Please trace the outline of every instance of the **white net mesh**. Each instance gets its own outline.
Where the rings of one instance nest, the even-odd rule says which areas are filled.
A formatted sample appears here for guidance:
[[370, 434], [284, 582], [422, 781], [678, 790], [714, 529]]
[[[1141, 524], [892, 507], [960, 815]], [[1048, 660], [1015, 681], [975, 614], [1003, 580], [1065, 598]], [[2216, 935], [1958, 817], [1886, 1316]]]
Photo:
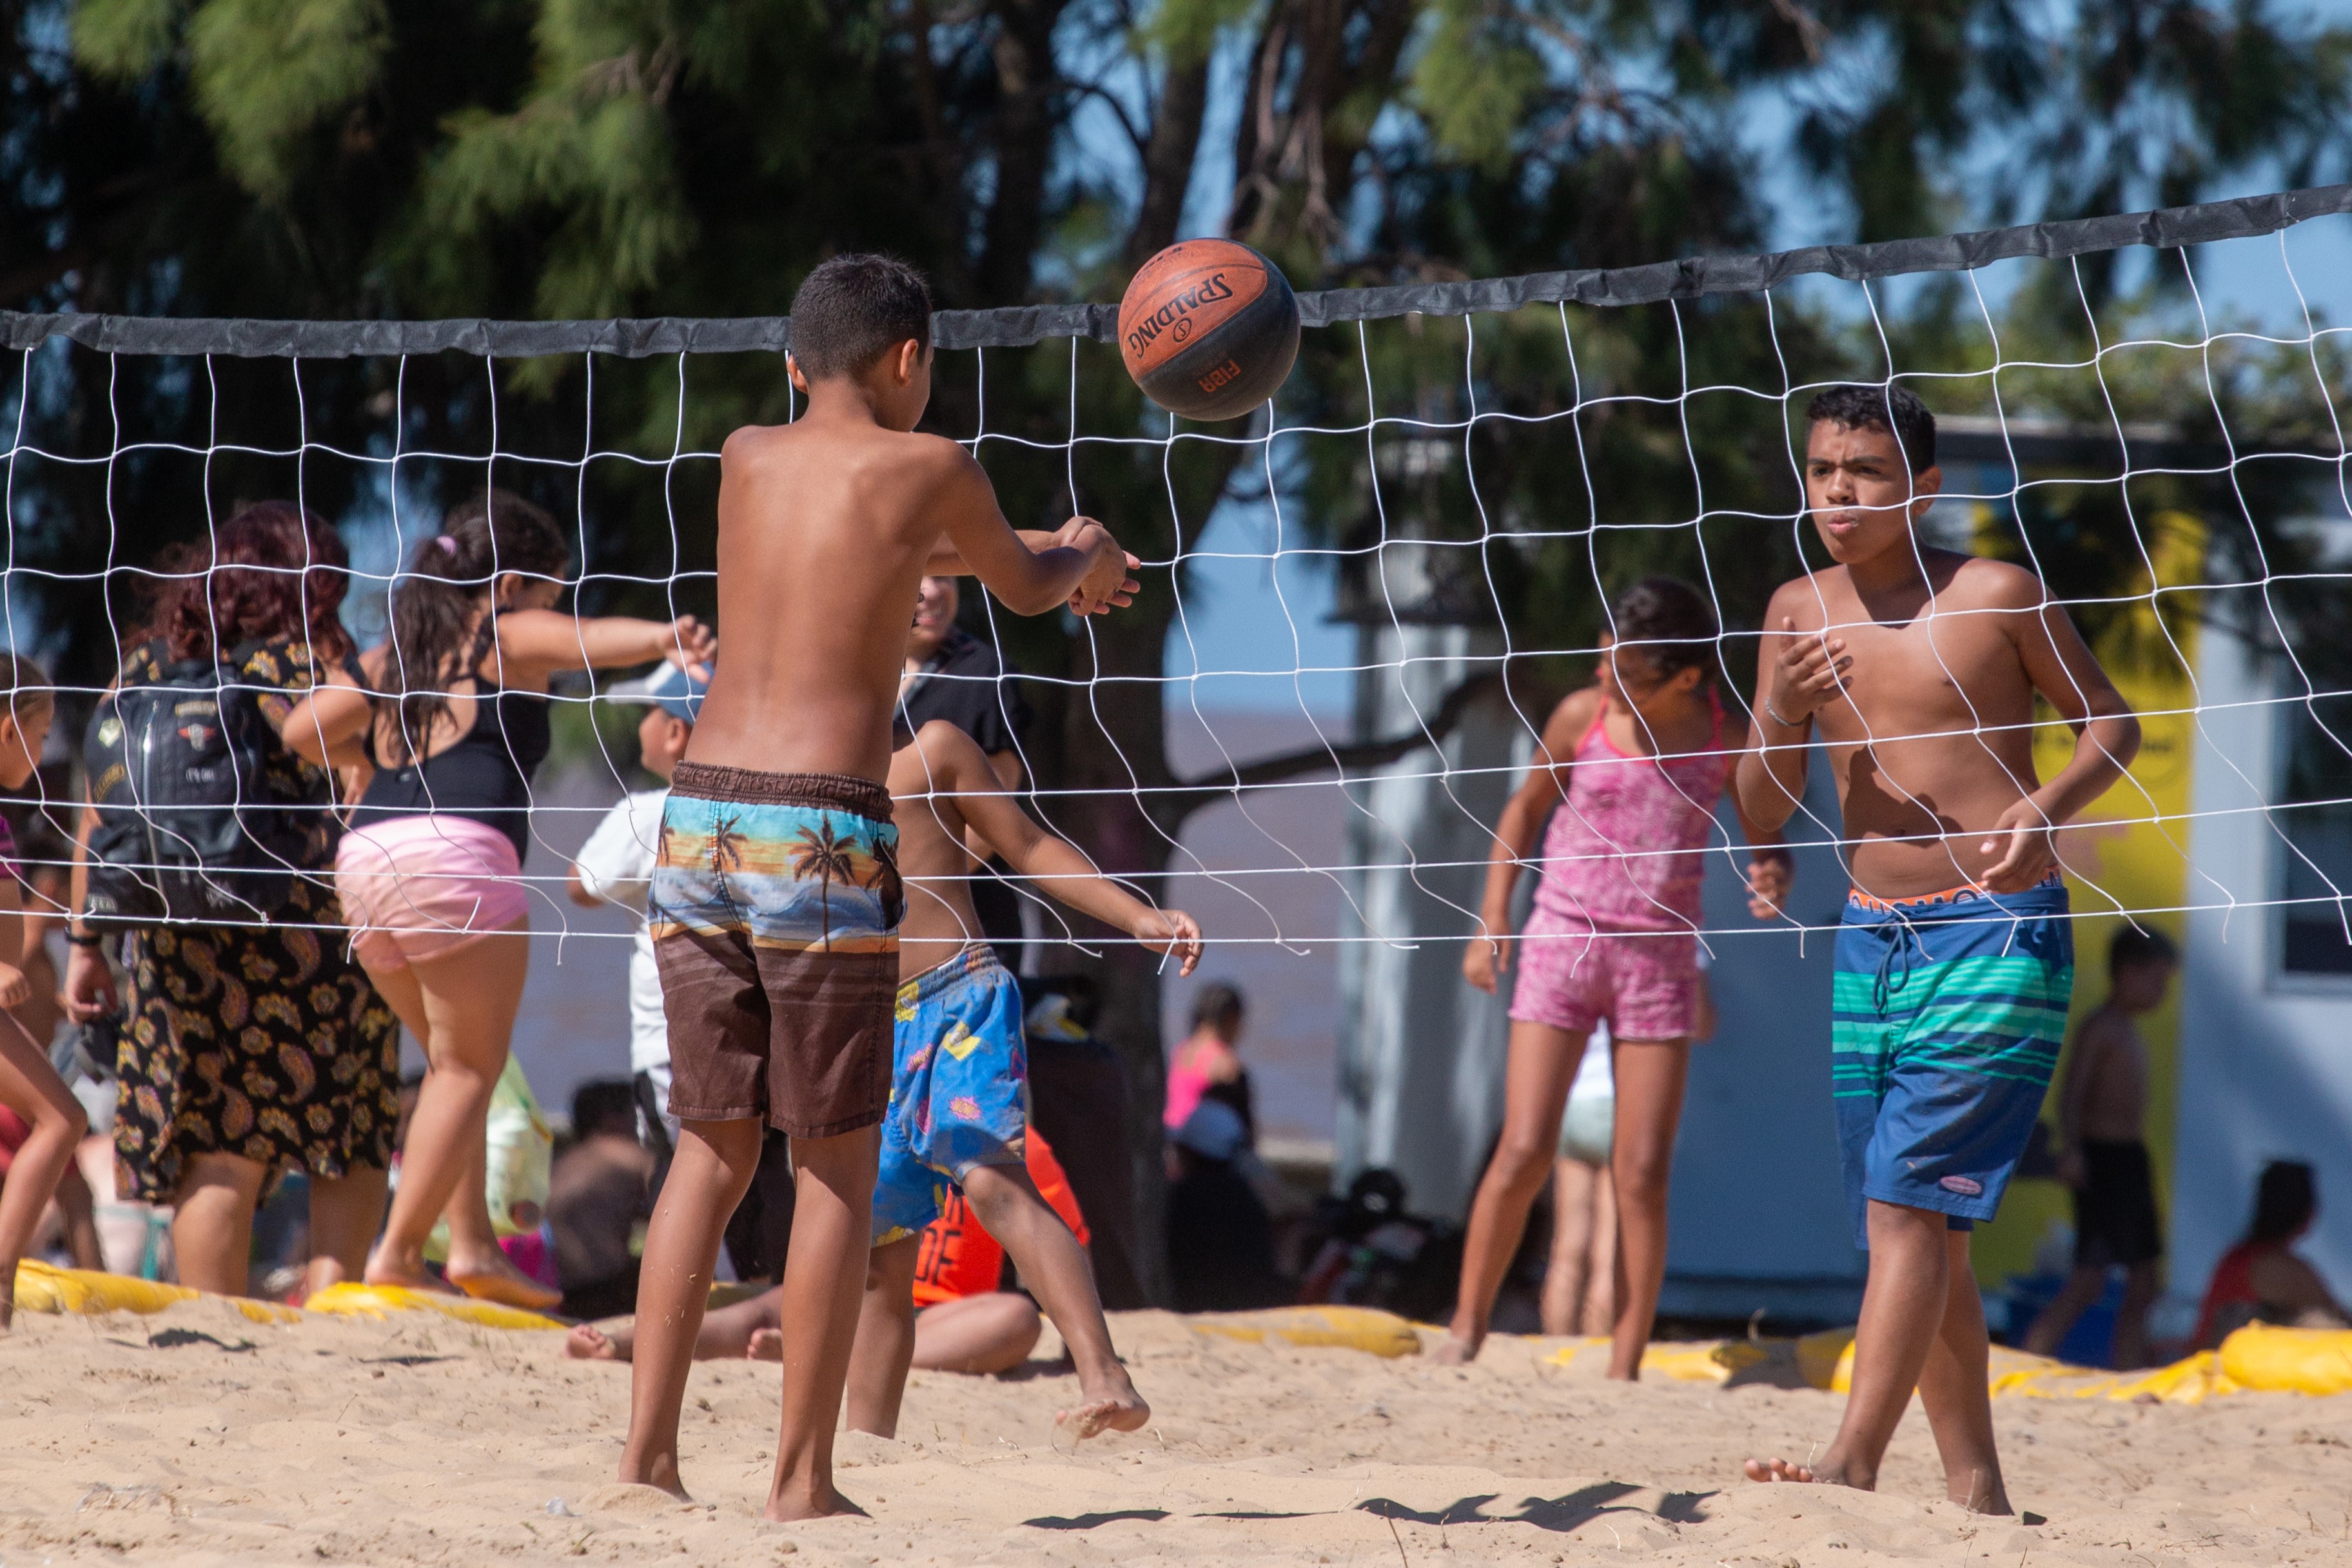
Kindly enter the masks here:
[[[1713, 604], [1727, 736], [1745, 729], [1764, 596], [1822, 555], [1801, 502], [1802, 408], [1816, 391], [1843, 381], [1911, 389], [1940, 416], [1945, 487], [1921, 537], [2030, 566], [2079, 626], [2147, 725], [2151, 744], [2124, 780], [2059, 840], [2084, 914], [2252, 908], [2280, 922], [2289, 964], [2351, 972], [2352, 766], [2344, 645], [2347, 514], [2342, 417], [2345, 336], [2306, 298], [2290, 229], [2270, 240], [2272, 310], [2253, 325], [2210, 310], [2191, 251], [2025, 262], [1864, 285], [1803, 278], [1768, 291], [1608, 309], [1557, 304], [1448, 318], [1415, 314], [1312, 328], [1290, 388], [1248, 427], [1187, 428], [1136, 402], [1109, 345], [1081, 338], [941, 353], [933, 423], [971, 447], [1023, 524], [1093, 513], [1147, 557], [1146, 600], [1119, 623], [1019, 624], [968, 586], [965, 622], [1014, 669], [926, 678], [987, 685], [1034, 810], [1148, 897], [1192, 906], [1214, 944], [1273, 949], [1457, 942], [1471, 936], [1498, 812], [1557, 700], [1589, 681], [1613, 592], [1652, 572], [1685, 576]], [[496, 484], [534, 495], [572, 535], [572, 606], [666, 618], [709, 605], [717, 436], [740, 418], [791, 415], [773, 355], [229, 359], [97, 351], [55, 340], [16, 352], [6, 413], [7, 637], [57, 668], [64, 749], [144, 636], [147, 590], [211, 568], [204, 544], [236, 505], [277, 496], [326, 513], [351, 551], [343, 618], [362, 647], [383, 637], [383, 602], [449, 505]], [[571, 858], [618, 790], [645, 785], [627, 731], [641, 710], [562, 677], [552, 686], [554, 758], [534, 777], [524, 882], [536, 930], [598, 939], [627, 934], [567, 897]], [[1609, 855], [1691, 854], [1707, 862], [1706, 939], [1833, 922], [1845, 845], [1821, 761], [1796, 819], [1801, 896], [1760, 923], [1721, 896], [1747, 858], [1726, 800], [1693, 800], [1717, 825], [1698, 848], [1612, 843]], [[62, 903], [80, 784], [55, 764], [36, 775], [19, 854], [33, 899]], [[2254, 872], [2199, 852], [2201, 822], [2255, 819], [2276, 853]], [[1109, 941], [1016, 887], [1033, 942]], [[2073, 739], [2043, 712], [2034, 740], [2046, 773]], [[157, 565], [161, 544], [196, 542], [179, 566]], [[1524, 868], [1575, 877], [1538, 850]]]

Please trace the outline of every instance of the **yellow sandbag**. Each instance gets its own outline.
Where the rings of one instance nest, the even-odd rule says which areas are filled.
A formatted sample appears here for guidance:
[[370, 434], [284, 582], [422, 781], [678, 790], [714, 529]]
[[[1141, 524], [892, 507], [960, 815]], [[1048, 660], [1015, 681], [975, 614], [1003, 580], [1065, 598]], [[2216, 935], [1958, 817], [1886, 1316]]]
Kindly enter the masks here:
[[[1996, 1344], [1990, 1349], [1988, 1374], [1989, 1392], [1993, 1397], [2096, 1398], [2126, 1402], [2148, 1396], [2167, 1404], [2197, 1404], [2212, 1395], [2236, 1392], [2240, 1384], [2225, 1373], [2215, 1352], [2201, 1352], [2163, 1368], [2126, 1374], [2082, 1367]], [[1827, 1387], [1832, 1392], [1850, 1393], [1853, 1364], [1852, 1331], [1836, 1331], [1846, 1339]], [[1826, 1342], [1832, 1335], [1810, 1336]], [[1805, 1353], [1801, 1341], [1801, 1364]]]
[[1645, 1349], [1640, 1370], [1683, 1381], [1723, 1383], [1738, 1372], [1766, 1362], [1769, 1353], [1763, 1346], [1748, 1341], [1727, 1341], [1699, 1344], [1654, 1343]]
[[1808, 1386], [1822, 1391], [1849, 1391], [1854, 1329], [1848, 1327], [1820, 1331], [1799, 1338], [1794, 1351], [1801, 1378]]
[[[15, 1304], [21, 1310], [55, 1314], [99, 1315], [114, 1311], [152, 1314], [178, 1302], [201, 1299], [204, 1293], [188, 1287], [91, 1270], [57, 1268], [33, 1259], [19, 1260], [14, 1292]], [[296, 1310], [277, 1303], [233, 1298], [211, 1298], [223, 1300], [252, 1321], [267, 1323], [293, 1321], [301, 1315]]]
[[2218, 1352], [2223, 1373], [2235, 1384], [2250, 1389], [2326, 1395], [2352, 1391], [2352, 1331], [2295, 1329], [2252, 1323], [2228, 1335]]
[[378, 1287], [346, 1281], [315, 1293], [304, 1302], [304, 1310], [326, 1314], [366, 1317], [382, 1321], [394, 1312], [425, 1310], [480, 1327], [517, 1330], [564, 1330], [568, 1325], [541, 1314], [466, 1297], [399, 1287]]
[[1421, 1335], [1406, 1319], [1381, 1310], [1345, 1306], [1282, 1308], [1261, 1312], [1192, 1318], [1192, 1326], [1202, 1332], [1259, 1344], [1271, 1338], [1295, 1346], [1348, 1348], [1390, 1359], [1421, 1353]]

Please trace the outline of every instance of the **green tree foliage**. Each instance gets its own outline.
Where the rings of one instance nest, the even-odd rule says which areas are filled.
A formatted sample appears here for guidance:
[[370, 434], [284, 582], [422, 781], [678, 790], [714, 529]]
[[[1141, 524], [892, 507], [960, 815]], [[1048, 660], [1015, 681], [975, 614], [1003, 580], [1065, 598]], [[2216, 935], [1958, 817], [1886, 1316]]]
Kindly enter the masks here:
[[[278, 317], [781, 314], [807, 268], [838, 248], [885, 247], [921, 261], [950, 308], [1116, 296], [1132, 268], [1202, 215], [1278, 258], [1301, 289], [1633, 264], [1764, 245], [1776, 191], [1806, 233], [1866, 238], [2189, 199], [2250, 172], [2305, 183], [2342, 168], [2351, 35], [2267, 1], [2094, 0], [2050, 10], [2007, 0], [71, 0], [0, 2], [0, 305]], [[1706, 576], [1737, 627], [1801, 553], [1782, 388], [1830, 373], [1885, 374], [1890, 344], [1803, 301], [1713, 300], [1673, 307], [1386, 322], [1312, 334], [1282, 405], [1286, 425], [1410, 416], [1434, 428], [1380, 425], [1370, 439], [1030, 447], [1067, 437], [1074, 400], [1090, 434], [1164, 434], [1105, 344], [989, 353], [982, 453], [1016, 523], [1055, 523], [1076, 506], [1105, 518], [1152, 566], [1137, 608], [1089, 626], [997, 622], [1031, 672], [1105, 682], [1039, 684], [1034, 761], [1055, 818], [1110, 869], [1148, 879], [1165, 869], [1182, 812], [1215, 792], [1171, 793], [1159, 684], [1174, 600], [1168, 566], [1225, 498], [1281, 489], [1290, 527], [1347, 550], [1401, 537], [1443, 542], [1441, 598], [1508, 625], [1517, 647], [1590, 647], [1602, 591], [1648, 569]], [[16, 563], [53, 572], [36, 592], [56, 652], [82, 678], [102, 678], [138, 605], [103, 565], [143, 563], [239, 498], [293, 492], [339, 516], [420, 508], [493, 471], [577, 520], [590, 608], [704, 608], [710, 553], [711, 466], [667, 459], [790, 407], [773, 360], [336, 363], [135, 361], [51, 348], [22, 367], [26, 436], [84, 464], [17, 463]], [[1151, 1190], [1160, 1076], [1155, 963], [1116, 945], [1104, 960], [1108, 1033], [1134, 1067], [1139, 1175]], [[1952, 289], [1881, 296], [1904, 370], [1990, 363]], [[935, 426], [965, 437], [982, 426], [978, 366], [945, 359]], [[2073, 562], [2091, 582], [2128, 519], [2084, 513]], [[597, 442], [641, 458], [571, 469], [511, 458], [575, 453], [592, 405]], [[2121, 300], [2095, 262], [2083, 292], [2101, 310], [2162, 311], [2173, 296]], [[402, 488], [321, 450], [404, 455]], [[2068, 291], [2020, 304], [2069, 342]], [[2054, 414], [2097, 412], [2072, 383], [2038, 393]]]

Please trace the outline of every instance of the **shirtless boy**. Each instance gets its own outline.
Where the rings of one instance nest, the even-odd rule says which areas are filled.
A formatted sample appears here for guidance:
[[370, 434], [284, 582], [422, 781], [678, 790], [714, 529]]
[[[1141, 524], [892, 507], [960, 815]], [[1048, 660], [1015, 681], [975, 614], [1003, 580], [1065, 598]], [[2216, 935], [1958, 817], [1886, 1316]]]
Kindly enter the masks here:
[[917, 1331], [913, 1290], [920, 1234], [940, 1214], [951, 1183], [1019, 1269], [1021, 1280], [1062, 1334], [1080, 1376], [1081, 1404], [1056, 1417], [1076, 1438], [1142, 1427], [1150, 1414], [1114, 1352], [1085, 1251], [1029, 1177], [1024, 1152], [1029, 1099], [1020, 987], [983, 939], [970, 891], [979, 852], [998, 854], [1034, 889], [1178, 960], [1188, 975], [1200, 957], [1200, 930], [1186, 913], [1153, 910], [1099, 873], [1078, 848], [1040, 828], [1017, 805], [976, 742], [950, 721], [926, 722], [893, 757], [888, 780], [900, 833], [898, 867], [909, 891], [899, 946], [895, 1077], [873, 1216], [874, 1250], [849, 1373], [847, 1426], [883, 1436], [894, 1436]]
[[1015, 614], [1098, 613], [1132, 595], [1128, 559], [1099, 524], [1077, 518], [1035, 550], [1006, 524], [981, 467], [953, 441], [913, 433], [930, 394], [930, 306], [921, 275], [884, 257], [836, 257], [813, 271], [794, 299], [790, 375], [808, 405], [795, 424], [740, 429], [724, 443], [718, 513], [718, 608], [731, 635], [666, 805], [648, 908], [672, 1036], [672, 1111], [682, 1134], [644, 1247], [630, 1426], [619, 1478], [684, 1495], [677, 1455], [679, 1406], [724, 1226], [756, 1171], [764, 1120], [793, 1137], [799, 1191], [782, 1300], [783, 1379], [781, 1434], [766, 1517], [781, 1521], [848, 1510], [831, 1483], [832, 1446], [865, 1273], [881, 1119], [888, 1098], [898, 921], [904, 907], [886, 779], [897, 685], [918, 584], [927, 572], [974, 573]]
[[[1830, 1482], [1873, 1489], [1885, 1448], [1916, 1386], [1922, 1397], [1954, 1500], [1988, 1514], [2011, 1511], [1997, 1459], [1987, 1384], [1988, 1337], [1969, 1263], [1969, 1228], [1992, 1216], [2041, 1110], [2068, 1012], [2073, 959], [2066, 893], [2056, 875], [2052, 830], [2105, 793], [2137, 750], [2138, 723], [2038, 577], [2015, 566], [1923, 546], [1914, 532], [1939, 489], [1933, 416], [1906, 390], [1839, 385], [1808, 406], [1807, 507], [1833, 566], [1782, 584], [1768, 607], [1754, 709], [1759, 742], [1739, 763], [1737, 789], [1751, 820], [1776, 828], [1793, 814], [1803, 788], [1808, 742], [1817, 724], [1836, 773], [1853, 883], [1836, 944], [1832, 1072], [1845, 1181], [1859, 1244], [1871, 1254], [1849, 1402], [1836, 1438], [1817, 1465], [1748, 1460], [1750, 1479]], [[2076, 734], [2074, 757], [2047, 784], [2037, 780], [2031, 742], [2037, 693]]]
[[2147, 1360], [2147, 1313], [2158, 1289], [2163, 1240], [2144, 1127], [2147, 1074], [2147, 1052], [2136, 1021], [2161, 1005], [2179, 965], [2178, 952], [2170, 939], [2156, 929], [2126, 924], [2116, 930], [2109, 949], [2110, 988], [2107, 1001], [2084, 1019], [2068, 1053], [2059, 1094], [2060, 1176], [2074, 1190], [2076, 1243], [2074, 1269], [2064, 1288], [2032, 1325], [2024, 1347], [2037, 1354], [2053, 1355], [2082, 1312], [2104, 1295], [2112, 1268], [2126, 1269], [2125, 1293], [2116, 1321], [2110, 1364], [2120, 1371], [2143, 1367]]

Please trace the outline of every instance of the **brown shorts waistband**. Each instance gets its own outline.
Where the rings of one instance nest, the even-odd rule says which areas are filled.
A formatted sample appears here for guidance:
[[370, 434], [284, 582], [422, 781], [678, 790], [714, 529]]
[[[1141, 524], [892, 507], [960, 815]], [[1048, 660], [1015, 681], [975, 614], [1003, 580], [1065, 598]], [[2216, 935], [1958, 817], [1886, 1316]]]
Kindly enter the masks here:
[[792, 805], [847, 812], [878, 823], [889, 824], [894, 821], [891, 798], [883, 784], [859, 776], [825, 773], [779, 773], [680, 761], [676, 764], [671, 786], [676, 793], [693, 797], [756, 805]]

